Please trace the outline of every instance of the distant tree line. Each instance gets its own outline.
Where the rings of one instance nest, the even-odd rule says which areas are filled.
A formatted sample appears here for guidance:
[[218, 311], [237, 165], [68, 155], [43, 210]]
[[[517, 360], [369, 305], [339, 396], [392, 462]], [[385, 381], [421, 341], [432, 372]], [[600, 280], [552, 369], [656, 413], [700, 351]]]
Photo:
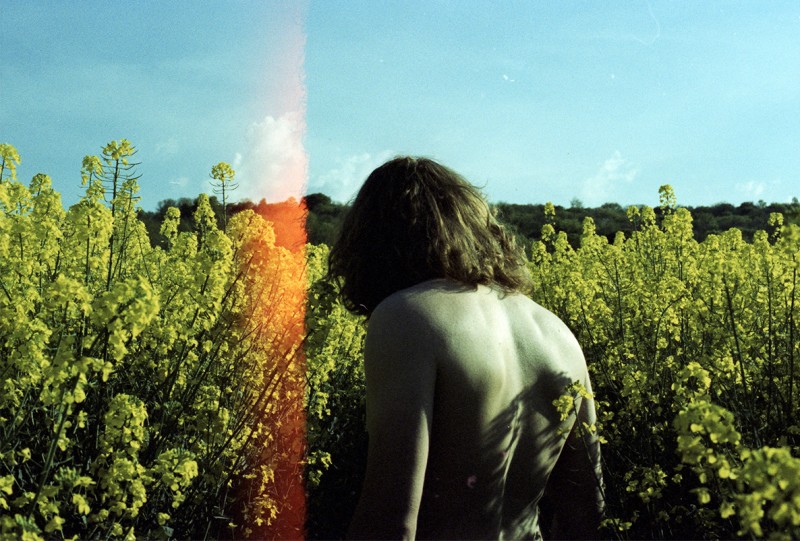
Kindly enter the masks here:
[[[776, 203], [768, 204], [763, 201], [757, 203], [745, 202], [737, 206], [727, 203], [719, 203], [711, 206], [685, 207], [692, 214], [694, 235], [697, 241], [703, 241], [709, 234], [718, 234], [732, 228], [740, 229], [744, 239], [750, 243], [756, 230], [769, 230], [768, 224], [770, 213], [779, 212], [783, 214], [787, 222], [800, 223], [800, 203], [796, 197], [791, 203]], [[585, 217], [592, 217], [595, 223], [597, 234], [604, 236], [611, 242], [617, 232], [622, 231], [629, 237], [635, 226], [627, 217], [627, 208], [615, 203], [607, 203], [595, 208], [586, 208], [574, 199], [570, 207], [555, 206], [556, 229], [567, 233], [569, 241], [574, 247], [578, 247]], [[520, 204], [498, 203], [492, 206], [499, 220], [526, 246], [540, 239], [542, 226], [546, 223], [544, 212], [545, 204]], [[660, 217], [660, 208], [655, 208], [656, 215]]]
[[[783, 214], [787, 222], [800, 223], [800, 203], [796, 197], [789, 203], [745, 202], [737, 206], [727, 203], [720, 203], [709, 206], [686, 207], [692, 214], [695, 238], [700, 242], [710, 234], [717, 234], [732, 228], [740, 229], [745, 240], [750, 241], [757, 230], [767, 230], [770, 213], [779, 212]], [[607, 203], [595, 208], [584, 207], [579, 200], [573, 200], [569, 207], [556, 206], [556, 228], [567, 233], [571, 245], [578, 247], [585, 217], [593, 217], [598, 235], [605, 235], [611, 242], [618, 230], [629, 234], [634, 227], [627, 217], [626, 208], [616, 203]], [[306, 229], [309, 243], [332, 245], [348, 205], [333, 201], [326, 194], [314, 193], [304, 196]], [[517, 204], [501, 202], [491, 205], [499, 220], [517, 237], [518, 243], [527, 247], [539, 239], [542, 227], [545, 223], [544, 204]], [[210, 201], [221, 226], [234, 213], [250, 209], [279, 226], [287, 221], [276, 218], [297, 215], [298, 203], [293, 200], [269, 204], [263, 199], [257, 203], [247, 200], [228, 204], [224, 212], [222, 202], [212, 195]], [[181, 210], [181, 230], [191, 231], [191, 218], [196, 206], [196, 199], [183, 198], [162, 200], [155, 211], [140, 211], [139, 217], [146, 225], [154, 244], [163, 244], [165, 240], [160, 238], [159, 229], [167, 209], [172, 206]], [[276, 231], [278, 245], [290, 243], [280, 231]]]

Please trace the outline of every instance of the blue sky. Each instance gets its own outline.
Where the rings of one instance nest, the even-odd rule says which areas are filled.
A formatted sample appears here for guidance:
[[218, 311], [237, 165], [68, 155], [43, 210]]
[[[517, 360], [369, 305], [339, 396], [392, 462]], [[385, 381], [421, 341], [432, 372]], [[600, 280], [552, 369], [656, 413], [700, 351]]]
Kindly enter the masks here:
[[342, 202], [350, 198], [372, 168], [395, 154], [419, 154], [439, 159], [481, 186], [491, 201], [569, 204], [574, 197], [591, 206], [607, 202], [656, 204], [658, 185], [672, 183], [681, 204], [692, 205], [763, 200], [783, 202], [800, 195], [800, 2], [570, 2], [375, 1], [114, 3], [86, 2], [75, 4], [0, 0], [4, 30], [0, 35], [0, 141], [15, 145], [23, 158], [18, 177], [26, 181], [36, 172], [50, 173], [68, 205], [80, 197], [80, 160], [112, 139], [128, 138], [139, 148], [142, 206], [153, 209], [159, 200], [208, 192], [208, 171], [221, 160], [237, 168], [241, 198], [277, 200], [299, 193], [321, 191]]

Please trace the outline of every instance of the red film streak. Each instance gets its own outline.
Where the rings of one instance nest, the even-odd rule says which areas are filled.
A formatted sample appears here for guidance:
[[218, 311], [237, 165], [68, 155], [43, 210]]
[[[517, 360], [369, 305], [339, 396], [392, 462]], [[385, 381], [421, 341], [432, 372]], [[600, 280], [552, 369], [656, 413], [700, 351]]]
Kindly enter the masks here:
[[282, 18], [286, 21], [281, 38], [280, 64], [270, 66], [269, 81], [281, 81], [279, 93], [264, 97], [278, 120], [291, 128], [279, 137], [265, 135], [264, 145], [276, 145], [265, 154], [274, 157], [276, 163], [261, 163], [261, 191], [270, 202], [260, 202], [254, 211], [271, 223], [275, 236], [275, 246], [265, 249], [261, 281], [269, 290], [263, 312], [258, 315], [265, 324], [265, 348], [272, 353], [271, 365], [280, 369], [265, 372], [264, 381], [267, 397], [262, 405], [260, 424], [267, 434], [259, 463], [262, 470], [260, 478], [245, 483], [246, 500], [262, 502], [272, 513], [260, 517], [257, 510], [242, 526], [251, 539], [301, 539], [305, 538], [306, 498], [304, 468], [306, 445], [305, 388], [306, 362], [303, 346], [307, 297], [306, 284], [306, 209], [302, 200], [307, 183], [308, 161], [303, 145], [306, 109], [303, 64], [306, 39], [303, 26], [307, 7], [305, 2], [284, 4]]
[[290, 380], [296, 387], [288, 391], [293, 398], [295, 410], [287, 423], [283, 424], [277, 434], [278, 455], [282, 457], [283, 463], [279, 465], [275, 477], [275, 486], [282, 508], [275, 522], [264, 537], [268, 539], [303, 539], [305, 531], [306, 503], [303, 463], [306, 447], [306, 422], [304, 401], [306, 364], [302, 341], [305, 331], [305, 309], [307, 300], [305, 275], [306, 211], [304, 204], [291, 199], [283, 203], [269, 206], [264, 210], [263, 216], [272, 223], [276, 234], [276, 245], [285, 248], [293, 255], [290, 266], [286, 270], [288, 279], [283, 281], [287, 288], [286, 307], [290, 316], [287, 320], [287, 347], [294, 351], [293, 360], [288, 369], [292, 371]]
[[306, 449], [305, 380], [306, 361], [302, 343], [305, 332], [305, 314], [307, 297], [305, 273], [306, 211], [304, 204], [291, 199], [278, 204], [260, 205], [257, 210], [271, 225], [276, 234], [275, 245], [265, 247], [264, 253], [257, 256], [259, 272], [263, 273], [262, 282], [268, 291], [258, 317], [265, 323], [264, 345], [271, 357], [264, 380], [267, 397], [262, 406], [261, 428], [268, 436], [260, 456], [261, 476], [244, 483], [243, 500], [260, 502], [273, 511], [260, 516], [258, 503], [250, 520], [242, 526], [251, 539], [303, 539], [305, 535], [306, 505], [304, 470], [304, 461]]

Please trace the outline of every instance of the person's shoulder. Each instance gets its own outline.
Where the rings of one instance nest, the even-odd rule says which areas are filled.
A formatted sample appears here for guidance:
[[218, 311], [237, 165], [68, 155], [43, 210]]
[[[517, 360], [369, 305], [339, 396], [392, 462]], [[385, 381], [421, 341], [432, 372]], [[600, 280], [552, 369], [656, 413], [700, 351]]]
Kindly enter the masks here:
[[532, 300], [526, 297], [531, 315], [540, 326], [546, 329], [559, 332], [559, 333], [566, 332], [571, 336], [572, 334], [567, 325], [555, 314], [548, 309], [544, 307]]
[[434, 310], [435, 303], [432, 298], [438, 295], [436, 286], [425, 283], [393, 293], [378, 304], [367, 320], [367, 330], [365, 346], [365, 362], [374, 366], [379, 365], [375, 361], [391, 359], [395, 363], [418, 362], [422, 359], [435, 357], [436, 352], [441, 350], [446, 337], [446, 332], [442, 324], [443, 318]]
[[369, 316], [367, 324], [369, 329], [388, 327], [397, 331], [419, 324], [420, 320], [426, 319], [426, 314], [429, 303], [429, 288], [424, 287], [425, 283], [395, 292], [384, 299], [378, 304]]
[[431, 345], [444, 343], [451, 339], [455, 330], [467, 327], [473, 317], [480, 302], [476, 297], [477, 289], [472, 286], [445, 279], [436, 279], [423, 282], [393, 293], [378, 304], [370, 316], [367, 325], [368, 334], [379, 335], [405, 336], [410, 340]]
[[524, 340], [537, 343], [539, 347], [545, 347], [557, 356], [567, 356], [583, 362], [583, 355], [578, 341], [568, 325], [552, 312], [534, 301], [525, 295], [517, 295], [512, 298], [514, 314], [512, 318], [518, 333], [524, 335]]
[[474, 287], [443, 279], [436, 279], [422, 282], [391, 294], [378, 304], [369, 319], [382, 319], [388, 316], [395, 318], [399, 316], [412, 316], [418, 319], [433, 316], [438, 309], [446, 308], [462, 300], [465, 293], [474, 292]]

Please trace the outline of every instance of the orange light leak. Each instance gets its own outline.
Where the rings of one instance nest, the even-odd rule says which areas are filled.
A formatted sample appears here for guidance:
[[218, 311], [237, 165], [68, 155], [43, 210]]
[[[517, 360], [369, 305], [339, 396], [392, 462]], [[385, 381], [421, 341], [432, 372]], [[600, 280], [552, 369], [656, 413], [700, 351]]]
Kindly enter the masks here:
[[305, 379], [306, 362], [302, 341], [305, 334], [305, 317], [307, 294], [305, 274], [306, 210], [304, 205], [292, 199], [278, 206], [278, 211], [266, 216], [274, 225], [277, 249], [283, 252], [278, 280], [281, 290], [280, 311], [283, 329], [277, 331], [281, 346], [276, 350], [286, 357], [285, 373], [281, 375], [285, 387], [278, 400], [289, 402], [279, 405], [283, 413], [277, 418], [267, 419], [274, 434], [274, 448], [265, 450], [265, 459], [270, 461], [274, 471], [274, 481], [268, 490], [270, 496], [276, 500], [278, 513], [274, 520], [261, 531], [254, 526], [252, 538], [263, 539], [301, 539], [305, 538], [306, 498], [304, 471], [304, 461], [306, 450]]
[[[268, 202], [257, 206], [256, 212], [272, 224], [276, 236], [275, 247], [268, 256], [274, 260], [265, 267], [273, 269], [265, 278], [275, 285], [272, 291], [280, 291], [279, 301], [261, 317], [273, 324], [280, 322], [268, 338], [277, 364], [286, 366], [279, 376], [283, 381], [282, 389], [265, 408], [262, 419], [275, 439], [264, 449], [261, 462], [275, 473], [272, 482], [261, 486], [261, 496], [275, 500], [277, 513], [269, 524], [265, 522], [244, 524], [251, 532], [250, 539], [301, 539], [305, 538], [306, 502], [304, 463], [306, 448], [305, 383], [306, 361], [302, 344], [305, 333], [305, 315], [307, 298], [305, 248], [307, 237], [305, 226], [307, 214], [303, 198], [307, 182], [307, 159], [302, 140], [305, 130], [305, 92], [303, 70], [305, 39], [303, 24], [307, 6], [293, 4], [283, 29], [282, 65], [268, 76], [272, 81], [278, 72], [280, 78], [280, 95], [267, 96], [270, 107], [275, 107], [294, 120], [294, 133], [279, 180], [265, 171], [262, 187]], [[275, 193], [292, 194], [284, 201], [269, 200]]]

